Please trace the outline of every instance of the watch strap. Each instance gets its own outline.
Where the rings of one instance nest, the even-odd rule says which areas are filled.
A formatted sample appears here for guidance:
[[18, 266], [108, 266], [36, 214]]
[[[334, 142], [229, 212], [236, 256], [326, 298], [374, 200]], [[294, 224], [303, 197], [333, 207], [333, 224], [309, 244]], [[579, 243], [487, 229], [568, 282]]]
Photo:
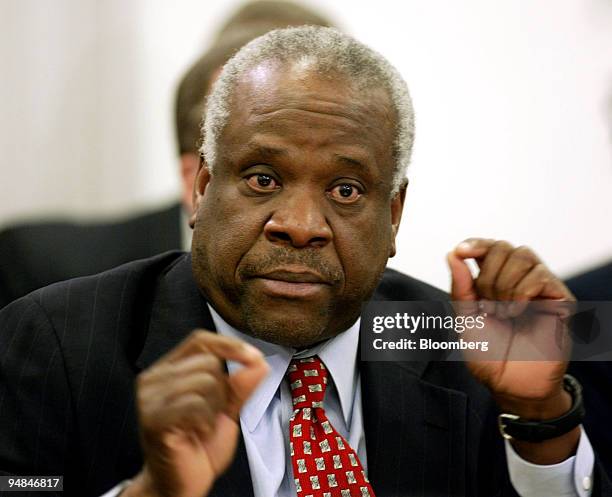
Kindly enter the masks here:
[[580, 384], [573, 376], [566, 374], [563, 380], [563, 387], [572, 397], [572, 406], [569, 411], [557, 418], [546, 420], [526, 420], [517, 415], [508, 413], [503, 413], [498, 416], [498, 424], [501, 435], [506, 439], [510, 440], [514, 439], [523, 441], [534, 442], [539, 442], [558, 437], [569, 432], [581, 423], [584, 418], [585, 412], [582, 396], [582, 388]]

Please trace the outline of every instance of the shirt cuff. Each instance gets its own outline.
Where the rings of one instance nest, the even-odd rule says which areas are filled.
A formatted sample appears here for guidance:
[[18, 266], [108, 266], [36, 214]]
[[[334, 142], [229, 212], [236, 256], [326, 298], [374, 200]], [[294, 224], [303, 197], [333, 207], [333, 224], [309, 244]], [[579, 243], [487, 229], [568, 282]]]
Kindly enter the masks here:
[[119, 496], [122, 491], [131, 483], [131, 480], [124, 480], [101, 496], [102, 497], [115, 497]]
[[584, 429], [580, 426], [581, 434], [576, 454], [558, 464], [548, 465], [537, 465], [524, 460], [515, 451], [507, 439], [505, 444], [508, 468], [511, 482], [517, 493], [522, 497], [591, 497], [593, 483], [594, 453]]

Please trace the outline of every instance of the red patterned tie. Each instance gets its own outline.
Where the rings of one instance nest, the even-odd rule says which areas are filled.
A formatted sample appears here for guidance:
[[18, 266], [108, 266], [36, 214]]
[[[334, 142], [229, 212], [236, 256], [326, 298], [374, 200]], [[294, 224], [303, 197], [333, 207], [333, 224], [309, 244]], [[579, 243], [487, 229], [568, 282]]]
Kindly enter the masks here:
[[294, 478], [298, 497], [374, 497], [374, 493], [355, 452], [348, 443], [331, 425], [323, 408], [323, 400], [327, 385], [328, 371], [318, 357], [293, 360], [289, 366], [288, 373], [293, 400], [294, 412], [290, 422], [290, 446]]

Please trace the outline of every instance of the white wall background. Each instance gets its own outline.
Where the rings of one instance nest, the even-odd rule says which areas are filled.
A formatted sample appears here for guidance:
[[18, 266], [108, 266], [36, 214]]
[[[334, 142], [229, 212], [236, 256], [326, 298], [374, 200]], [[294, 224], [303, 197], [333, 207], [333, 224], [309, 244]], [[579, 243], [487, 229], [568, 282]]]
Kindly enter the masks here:
[[[533, 246], [557, 272], [569, 273], [612, 256], [612, 151], [609, 100], [612, 96], [612, 2], [606, 0], [419, 0], [401, 1], [311, 0], [306, 2], [333, 16], [347, 30], [386, 55], [402, 71], [412, 89], [417, 115], [417, 137], [408, 198], [394, 267], [446, 288], [448, 278], [444, 254], [466, 236], [498, 237]], [[62, 214], [81, 219], [119, 216], [172, 201], [178, 195], [172, 122], [173, 92], [180, 75], [211, 37], [215, 26], [237, 5], [237, 1], [197, 0], [0, 0], [0, 226], [18, 220]]]

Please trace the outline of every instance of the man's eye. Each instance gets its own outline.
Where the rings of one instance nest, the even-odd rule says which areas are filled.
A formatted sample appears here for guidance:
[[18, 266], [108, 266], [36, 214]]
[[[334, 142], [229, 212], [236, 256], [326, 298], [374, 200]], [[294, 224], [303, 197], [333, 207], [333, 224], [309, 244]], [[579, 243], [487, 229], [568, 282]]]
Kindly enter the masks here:
[[272, 176], [258, 173], [259, 174], [254, 174], [246, 178], [247, 182], [249, 186], [256, 190], [272, 191], [278, 188], [278, 183]]
[[351, 203], [356, 201], [361, 196], [361, 192], [355, 185], [349, 184], [340, 184], [332, 188], [330, 192], [331, 197], [335, 200], [342, 203]]

